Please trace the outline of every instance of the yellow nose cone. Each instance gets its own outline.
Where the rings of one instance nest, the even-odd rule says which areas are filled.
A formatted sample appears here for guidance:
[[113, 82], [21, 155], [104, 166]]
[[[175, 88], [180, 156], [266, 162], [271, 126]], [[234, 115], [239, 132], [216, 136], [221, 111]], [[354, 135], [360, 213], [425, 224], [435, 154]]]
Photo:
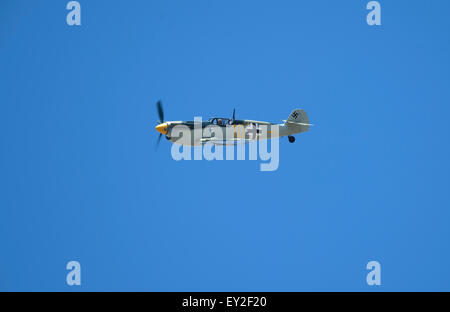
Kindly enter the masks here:
[[160, 124], [155, 127], [156, 131], [157, 131], [162, 134], [166, 135], [168, 131], [168, 127], [167, 123], [162, 123]]

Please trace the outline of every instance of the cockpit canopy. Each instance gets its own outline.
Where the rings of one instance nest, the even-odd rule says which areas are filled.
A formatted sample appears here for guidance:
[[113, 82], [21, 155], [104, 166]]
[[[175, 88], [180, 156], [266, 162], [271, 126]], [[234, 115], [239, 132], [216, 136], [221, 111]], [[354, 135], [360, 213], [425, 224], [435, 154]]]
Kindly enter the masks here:
[[208, 121], [211, 123], [215, 125], [222, 126], [232, 125], [233, 120], [229, 118], [212, 118]]

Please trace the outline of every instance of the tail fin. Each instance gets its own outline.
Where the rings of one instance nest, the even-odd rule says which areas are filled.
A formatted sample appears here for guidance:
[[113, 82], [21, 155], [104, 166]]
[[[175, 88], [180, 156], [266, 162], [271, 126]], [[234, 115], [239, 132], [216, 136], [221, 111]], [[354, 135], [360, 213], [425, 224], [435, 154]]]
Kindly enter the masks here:
[[286, 125], [290, 127], [297, 127], [300, 132], [304, 132], [308, 131], [311, 125], [308, 118], [307, 114], [304, 110], [300, 109], [296, 109], [291, 113], [289, 117], [285, 122]]

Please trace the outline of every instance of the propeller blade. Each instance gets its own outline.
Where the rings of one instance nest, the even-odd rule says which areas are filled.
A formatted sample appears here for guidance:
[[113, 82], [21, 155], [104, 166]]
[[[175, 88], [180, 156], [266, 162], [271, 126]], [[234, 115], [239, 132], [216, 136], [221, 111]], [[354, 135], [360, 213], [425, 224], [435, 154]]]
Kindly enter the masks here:
[[157, 109], [159, 118], [159, 122], [162, 123], [164, 122], [164, 114], [161, 101], [158, 101], [157, 104]]
[[156, 143], [155, 150], [157, 149], [160, 143], [160, 142], [162, 135], [163, 134], [159, 134], [159, 135], [158, 139]]
[[235, 120], [235, 107], [233, 110], [233, 118], [232, 118], [234, 122]]

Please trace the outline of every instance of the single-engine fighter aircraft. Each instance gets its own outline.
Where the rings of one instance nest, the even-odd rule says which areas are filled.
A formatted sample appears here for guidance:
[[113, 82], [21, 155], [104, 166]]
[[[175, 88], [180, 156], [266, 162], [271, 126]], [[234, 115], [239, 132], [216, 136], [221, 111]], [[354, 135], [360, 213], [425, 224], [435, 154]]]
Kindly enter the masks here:
[[[170, 141], [177, 144], [191, 146], [200, 146], [206, 143], [211, 143], [215, 145], [232, 145], [238, 142], [242, 142], [246, 143], [251, 141], [274, 138], [275, 136], [282, 137], [287, 136], [290, 143], [294, 143], [295, 139], [294, 134], [305, 132], [309, 130], [310, 125], [306, 112], [301, 109], [295, 109], [290, 115], [287, 120], [281, 120], [285, 123], [277, 124], [263, 121], [247, 120], [241, 120], [235, 119], [235, 111], [234, 109], [232, 118], [223, 118], [215, 117], [211, 118], [207, 121], [164, 121], [164, 114], [161, 101], [157, 101], [157, 110], [159, 117], [158, 125], [154, 128], [160, 133], [157, 143], [158, 145], [163, 134]], [[275, 126], [279, 131], [273, 131]], [[183, 135], [189, 130], [189, 135]]]

